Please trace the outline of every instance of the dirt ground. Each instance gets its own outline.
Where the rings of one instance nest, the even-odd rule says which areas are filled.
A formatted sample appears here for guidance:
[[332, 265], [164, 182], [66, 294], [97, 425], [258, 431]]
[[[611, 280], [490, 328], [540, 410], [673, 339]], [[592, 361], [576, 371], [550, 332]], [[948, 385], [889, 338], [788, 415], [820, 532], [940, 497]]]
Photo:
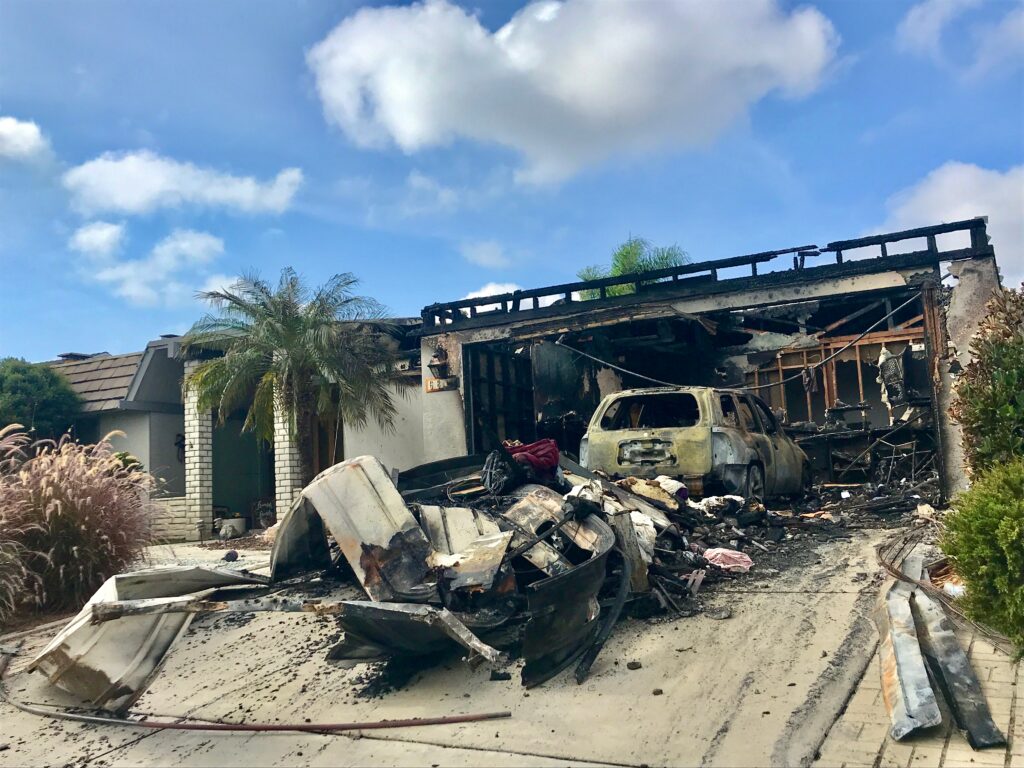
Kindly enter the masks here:
[[[730, 607], [731, 619], [715, 620], [710, 612], [673, 620], [621, 622], [582, 687], [567, 672], [532, 692], [521, 688], [515, 668], [510, 681], [491, 681], [487, 668], [471, 669], [454, 657], [428, 669], [410, 672], [380, 664], [342, 668], [324, 660], [339, 632], [330, 618], [290, 614], [202, 615], [168, 656], [164, 668], [133, 710], [157, 715], [253, 722], [346, 722], [511, 710], [512, 718], [487, 722], [326, 735], [293, 733], [247, 734], [142, 730], [48, 720], [1, 706], [0, 765], [391, 765], [807, 765], [813, 761], [872, 658], [876, 640], [869, 609], [879, 589], [873, 547], [884, 533], [858, 530], [849, 540], [808, 541], [804, 562], [778, 573], [766, 562], [748, 576], [701, 593], [707, 608]], [[31, 635], [11, 671], [8, 687], [17, 700], [53, 704], [64, 701], [40, 676], [23, 672], [28, 659], [50, 638], [52, 630]], [[218, 561], [221, 551], [179, 547], [153, 558]], [[253, 552], [240, 559], [254, 562], [267, 553]], [[627, 669], [629, 661], [640, 661], [640, 669]]]

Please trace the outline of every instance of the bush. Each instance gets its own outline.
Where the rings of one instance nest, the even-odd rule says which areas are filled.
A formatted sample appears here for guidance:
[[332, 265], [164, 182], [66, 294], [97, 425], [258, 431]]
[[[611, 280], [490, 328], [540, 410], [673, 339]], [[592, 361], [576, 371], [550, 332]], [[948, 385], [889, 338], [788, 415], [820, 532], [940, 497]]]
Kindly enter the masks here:
[[973, 359], [957, 382], [955, 399], [951, 413], [961, 426], [968, 467], [973, 475], [997, 464], [1024, 456], [1024, 291], [1002, 289], [987, 305], [986, 316], [971, 344]]
[[0, 427], [15, 423], [22, 424], [38, 438], [57, 438], [71, 428], [80, 411], [81, 401], [64, 377], [45, 364], [34, 364], [15, 358], [0, 359]]
[[946, 517], [941, 547], [953, 561], [966, 586], [965, 606], [970, 616], [1001, 631], [1013, 640], [1019, 652], [1024, 651], [1024, 457], [992, 468], [978, 477], [970, 488], [955, 499], [952, 512]]
[[[107, 579], [138, 560], [150, 538], [150, 508], [148, 497], [156, 482], [149, 474], [123, 465], [105, 440], [96, 445], [82, 445], [65, 436], [59, 442], [39, 441], [33, 445], [28, 457], [14, 470], [0, 478], [0, 537], [18, 549], [8, 552], [9, 559], [17, 555], [26, 570], [22, 577], [27, 605], [40, 609], [78, 608]], [[11, 566], [8, 582], [17, 581], [17, 569]]]
[[[24, 527], [15, 525], [0, 507], [0, 627], [14, 611], [23, 593], [29, 574], [24, 562], [26, 551], [18, 540], [27, 532]], [[0, 430], [0, 483], [4, 475], [8, 475], [16, 470], [25, 457], [23, 448], [29, 441], [27, 435], [20, 431], [21, 425], [13, 424]]]

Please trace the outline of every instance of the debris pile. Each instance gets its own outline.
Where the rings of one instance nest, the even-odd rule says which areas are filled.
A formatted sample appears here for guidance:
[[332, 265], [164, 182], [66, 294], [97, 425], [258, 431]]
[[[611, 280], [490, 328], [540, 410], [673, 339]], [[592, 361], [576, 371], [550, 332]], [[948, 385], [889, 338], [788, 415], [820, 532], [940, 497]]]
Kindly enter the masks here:
[[[553, 440], [524, 446], [512, 445], [481, 460], [470, 457], [439, 463], [396, 483], [377, 459], [366, 455], [331, 467], [309, 484], [275, 529], [269, 583], [249, 574], [198, 568], [142, 571], [113, 578], [33, 662], [57, 685], [118, 713], [137, 699], [192, 615], [202, 612], [292, 611], [334, 616], [343, 634], [327, 658], [357, 662], [430, 655], [461, 646], [468, 661], [500, 668], [519, 656], [524, 660], [522, 683], [531, 688], [575, 665], [575, 679], [582, 683], [627, 604], [637, 616], [665, 611], [688, 616], [700, 610], [693, 597], [705, 583], [747, 572], [754, 564], [749, 552], [769, 549], [758, 538], [772, 539], [773, 522], [762, 504], [733, 496], [689, 500], [684, 484], [670, 479], [609, 481], [560, 456]], [[346, 573], [366, 597], [340, 601], [304, 588]]]
[[[333, 617], [342, 633], [327, 658], [349, 662], [426, 657], [461, 648], [467, 661], [501, 668], [515, 658], [523, 658], [522, 683], [531, 688], [574, 666], [576, 680], [583, 683], [620, 616], [693, 615], [701, 610], [698, 593], [708, 583], [743, 577], [762, 557], [770, 563], [783, 544], [817, 530], [831, 537], [860, 518], [898, 518], [920, 500], [910, 492], [889, 499], [877, 485], [823, 487], [817, 497], [776, 512], [757, 500], [730, 495], [691, 499], [684, 484], [671, 477], [613, 479], [588, 471], [560, 453], [552, 439], [526, 445], [512, 444], [487, 456], [462, 457], [419, 467], [395, 480], [377, 459], [366, 455], [333, 466], [312, 480], [274, 530], [269, 581], [243, 572], [173, 568], [122, 574], [109, 581], [33, 663], [58, 685], [112, 711], [122, 711], [144, 691], [166, 653], [197, 612], [303, 611]], [[321, 589], [326, 583], [347, 585], [340, 592]]]

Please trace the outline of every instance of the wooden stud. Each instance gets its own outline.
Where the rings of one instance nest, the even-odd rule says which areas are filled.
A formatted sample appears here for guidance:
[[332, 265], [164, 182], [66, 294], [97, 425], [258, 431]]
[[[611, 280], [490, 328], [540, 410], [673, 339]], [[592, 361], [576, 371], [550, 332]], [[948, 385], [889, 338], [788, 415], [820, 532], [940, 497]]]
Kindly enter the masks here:
[[[805, 389], [807, 414], [807, 421], [812, 423], [813, 419], [812, 402], [811, 394], [805, 383], [804, 385]], [[803, 361], [803, 368], [806, 369], [808, 365], [807, 353], [805, 349], [802, 351]]]
[[860, 352], [860, 345], [854, 345], [857, 374], [859, 397], [860, 398], [859, 402], [861, 403], [865, 402], [865, 396], [864, 387], [862, 366]]

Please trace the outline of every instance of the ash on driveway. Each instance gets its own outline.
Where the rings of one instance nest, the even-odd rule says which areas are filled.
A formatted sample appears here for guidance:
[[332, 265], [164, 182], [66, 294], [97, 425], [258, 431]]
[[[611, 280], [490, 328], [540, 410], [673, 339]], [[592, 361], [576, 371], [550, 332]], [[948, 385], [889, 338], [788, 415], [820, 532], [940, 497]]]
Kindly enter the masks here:
[[[337, 666], [324, 659], [339, 633], [332, 617], [267, 613], [236, 616], [198, 616], [133, 712], [240, 722], [292, 723], [365, 721], [511, 710], [511, 720], [349, 733], [345, 737], [300, 733], [242, 734], [141, 730], [42, 719], [2, 706], [8, 750], [0, 751], [0, 764], [177, 765], [517, 765], [606, 764], [721, 765], [810, 764], [871, 659], [876, 641], [868, 610], [877, 592], [873, 546], [882, 538], [879, 531], [857, 531], [848, 539], [804, 539], [799, 557], [759, 565], [744, 579], [724, 582], [700, 593], [706, 610], [691, 617], [653, 621], [625, 620], [618, 625], [585, 684], [578, 686], [569, 671], [534, 690], [523, 690], [514, 669], [511, 680], [491, 680], [489, 671], [447, 657], [426, 668], [388, 664]], [[19, 701], [62, 703], [41, 676], [25, 674], [23, 665], [50, 635], [33, 636], [13, 667], [8, 687]]]

